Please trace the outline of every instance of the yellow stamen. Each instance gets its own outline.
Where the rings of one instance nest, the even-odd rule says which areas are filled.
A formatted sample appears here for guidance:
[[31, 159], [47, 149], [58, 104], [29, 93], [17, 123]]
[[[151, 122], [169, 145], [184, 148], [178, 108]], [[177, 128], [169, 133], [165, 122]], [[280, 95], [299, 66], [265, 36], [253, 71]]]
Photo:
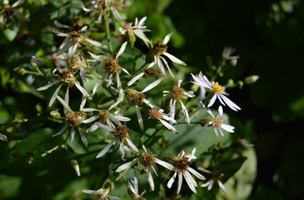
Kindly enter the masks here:
[[221, 85], [218, 84], [218, 82], [215, 82], [213, 87], [214, 93], [219, 94], [220, 93], [222, 93], [226, 90], [222, 88]]

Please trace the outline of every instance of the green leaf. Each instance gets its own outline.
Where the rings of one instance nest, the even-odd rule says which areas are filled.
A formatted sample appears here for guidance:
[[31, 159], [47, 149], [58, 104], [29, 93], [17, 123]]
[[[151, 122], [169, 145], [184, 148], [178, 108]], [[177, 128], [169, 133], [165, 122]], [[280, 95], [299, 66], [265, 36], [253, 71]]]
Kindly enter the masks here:
[[242, 156], [241, 156], [237, 158], [229, 161], [223, 165], [222, 171], [224, 175], [222, 179], [220, 180], [224, 183], [239, 170], [244, 162], [247, 158]]

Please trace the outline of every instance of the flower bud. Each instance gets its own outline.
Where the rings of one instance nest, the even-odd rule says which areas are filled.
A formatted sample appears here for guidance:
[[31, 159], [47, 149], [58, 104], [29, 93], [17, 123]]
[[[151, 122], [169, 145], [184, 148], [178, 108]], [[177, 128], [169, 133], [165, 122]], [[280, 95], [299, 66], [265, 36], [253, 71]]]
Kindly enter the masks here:
[[54, 119], [60, 119], [61, 117], [61, 115], [58, 111], [54, 110], [55, 111], [51, 111], [50, 114]]
[[242, 89], [244, 84], [243, 81], [239, 81], [238, 80], [237, 85], [240, 89]]
[[14, 158], [18, 158], [22, 155], [20, 151], [12, 151], [11, 154]]
[[81, 175], [80, 170], [79, 164], [78, 164], [77, 160], [73, 159], [71, 162], [72, 165], [76, 172], [77, 176], [80, 176]]
[[14, 129], [13, 127], [9, 127], [5, 130], [9, 133], [11, 133], [15, 130]]
[[246, 77], [244, 80], [245, 84], [252, 84], [256, 82], [259, 78], [259, 76], [257, 75], [253, 75]]
[[233, 67], [235, 67], [237, 63], [237, 59], [233, 59], [231, 60], [230, 61], [230, 65]]
[[32, 164], [34, 160], [34, 158], [33, 157], [29, 157], [26, 161], [28, 164]]
[[14, 68], [14, 71], [22, 75], [24, 75], [26, 72], [27, 71], [23, 68], [18, 67]]
[[111, 182], [107, 182], [104, 187], [104, 189], [109, 189], [107, 190], [112, 191], [114, 188], [114, 184]]

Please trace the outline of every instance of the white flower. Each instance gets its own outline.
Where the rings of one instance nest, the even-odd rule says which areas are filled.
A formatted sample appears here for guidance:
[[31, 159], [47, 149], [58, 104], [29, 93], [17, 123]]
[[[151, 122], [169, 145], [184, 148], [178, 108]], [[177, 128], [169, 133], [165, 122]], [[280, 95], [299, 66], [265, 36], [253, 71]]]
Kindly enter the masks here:
[[224, 176], [224, 174], [219, 172], [220, 171], [212, 172], [201, 167], [198, 167], [198, 170], [202, 171], [206, 173], [208, 173], [212, 175], [212, 179], [211, 179], [207, 182], [206, 183], [201, 185], [201, 187], [207, 187], [208, 191], [210, 191], [213, 187], [214, 181], [217, 181], [219, 186], [224, 192], [226, 194], [227, 194], [226, 189], [224, 185], [219, 179]]
[[160, 121], [165, 127], [174, 133], [178, 132], [177, 131], [171, 124], [167, 122], [167, 121], [171, 122], [175, 124], [177, 123], [174, 119], [169, 117], [168, 115], [163, 113], [164, 111], [165, 110], [154, 108], [152, 108], [149, 112], [149, 117], [150, 115], [149, 119], [152, 118], [152, 119]]
[[58, 96], [55, 97], [61, 102], [65, 109], [66, 118], [65, 116], [65, 126], [57, 133], [53, 135], [53, 137], [57, 136], [61, 134], [69, 127], [71, 127], [70, 136], [70, 142], [72, 142], [74, 138], [75, 134], [75, 128], [77, 129], [80, 135], [82, 141], [87, 148], [88, 143], [86, 138], [79, 125], [86, 122], [84, 122], [86, 115], [85, 113], [81, 111], [77, 112], [74, 112], [69, 106], [67, 102], [60, 97]]
[[123, 0], [115, 1], [117, 0], [92, 0], [86, 3], [91, 7], [87, 8], [83, 6], [85, 5], [82, 5], [84, 11], [87, 12], [97, 11], [98, 14], [99, 12], [99, 16], [96, 22], [94, 23], [101, 23], [102, 21], [102, 16], [104, 16], [107, 14], [106, 11], [109, 7], [110, 8], [113, 14], [118, 21], [120, 21], [122, 20], [118, 12], [115, 7], [115, 3], [119, 3], [122, 7], [123, 3]]
[[[195, 96], [192, 91], [184, 91], [184, 89], [180, 87], [181, 85], [182, 80], [180, 79], [177, 86], [174, 86], [172, 92], [168, 91], [163, 91], [165, 97], [166, 96], [169, 94], [171, 95], [169, 105], [170, 112], [169, 113], [170, 118], [174, 119], [175, 117], [175, 108], [177, 103], [179, 102], [181, 105], [183, 114], [185, 118], [185, 120], [189, 125], [190, 121], [190, 120], [188, 112], [186, 107], [183, 103], [182, 100], [183, 98], [187, 99], [188, 97], [192, 98]], [[172, 125], [172, 122], [171, 123]]]
[[144, 23], [147, 17], [144, 17], [139, 21], [139, 23], [137, 17], [135, 20], [135, 24], [136, 25], [132, 26], [132, 23], [128, 23], [124, 25], [125, 26], [119, 28], [120, 32], [120, 33], [124, 35], [127, 32], [130, 40], [131, 37], [133, 37], [133, 33], [142, 40], [143, 40], [145, 44], [149, 47], [149, 44], [152, 45], [150, 40], [148, 39], [144, 33], [144, 32], [148, 32], [151, 30], [146, 29], [146, 26], [144, 26]]
[[97, 191], [93, 190], [84, 190], [81, 192], [88, 194], [92, 194], [98, 197], [99, 199], [100, 200], [104, 200], [104, 199], [108, 200], [108, 197], [111, 200], [121, 200], [120, 198], [109, 195], [108, 194], [112, 189], [112, 187], [110, 183], [107, 183], [104, 188], [98, 189]]
[[180, 192], [183, 180], [183, 176], [190, 189], [195, 193], [197, 193], [196, 189], [197, 185], [196, 181], [195, 181], [190, 173], [191, 173], [198, 178], [205, 181], [205, 177], [192, 168], [190, 166], [191, 162], [191, 159], [195, 159], [196, 158], [194, 155], [196, 151], [196, 148], [194, 148], [191, 154], [187, 154], [183, 151], [176, 157], [172, 157], [171, 156], [170, 161], [174, 167], [174, 170], [171, 171], [175, 171], [171, 179], [168, 182], [166, 187], [171, 188], [174, 182], [177, 175], [178, 175], [178, 179], [177, 194]]
[[225, 47], [222, 53], [222, 59], [225, 60], [235, 60], [240, 58], [240, 56], [231, 56], [235, 50], [233, 47]]
[[[142, 197], [146, 192], [147, 191], [143, 191], [139, 196], [138, 185], [138, 181], [137, 177], [134, 177], [134, 180], [131, 180], [131, 183], [129, 180], [128, 185], [132, 193], [132, 195], [130, 196], [132, 196], [134, 200], [146, 200]], [[134, 187], [132, 185], [133, 183]]]
[[223, 123], [223, 118], [222, 120], [223, 114], [223, 110], [221, 106], [219, 106], [218, 110], [218, 114], [219, 113], [217, 117], [214, 117], [214, 116], [210, 109], [206, 109], [206, 111], [214, 118], [212, 119], [204, 119], [203, 118], [202, 123], [205, 123], [203, 127], [199, 132], [201, 132], [205, 130], [208, 126], [212, 126], [213, 127], [216, 134], [218, 137], [218, 129], [223, 137], [224, 135], [224, 134], [223, 130], [227, 130], [225, 131], [232, 133], [234, 132], [234, 127], [230, 125], [224, 124]]
[[[0, 140], [1, 140], [5, 142], [9, 141], [7, 140], [7, 136], [5, 136], [5, 135], [0, 133]], [[0, 124], [1, 124], [5, 123], [8, 119], [9, 118], [5, 118], [5, 119], [0, 120]]]
[[[68, 69], [63, 69], [57, 68], [53, 70], [53, 75], [58, 77], [58, 80], [55, 81], [39, 88], [38, 87], [37, 91], [41, 91], [45, 90], [58, 83], [62, 82], [56, 90], [51, 98], [49, 104], [49, 108], [53, 104], [59, 91], [64, 83], [68, 85], [65, 96], [65, 100], [67, 103], [68, 105], [69, 101], [69, 87], [74, 86], [78, 87], [77, 88], [83, 95], [84, 96], [89, 99], [92, 100], [92, 99], [88, 93], [80, 84], [74, 76]], [[84, 99], [82, 102], [82, 105], [84, 105], [85, 101]], [[58, 70], [58, 74], [56, 73]]]
[[145, 152], [141, 153], [139, 156], [139, 157], [132, 161], [126, 163], [120, 166], [116, 169], [116, 172], [120, 172], [125, 170], [131, 167], [137, 163], [139, 163], [143, 165], [146, 169], [147, 176], [150, 187], [153, 192], [155, 188], [155, 187], [151, 171], [149, 170], [151, 169], [153, 170], [156, 175], [157, 175], [157, 173], [153, 165], [151, 164], [156, 163], [172, 171], [175, 168], [171, 164], [161, 160], [155, 157], [154, 154], [150, 153], [148, 153], [144, 145], [141, 147], [143, 148]]
[[12, 5], [9, 4], [9, 0], [3, 0], [3, 6], [1, 11], [0, 9], [0, 24], [3, 24], [5, 26], [8, 19], [10, 19], [15, 25], [17, 24], [14, 17], [16, 16], [16, 17], [25, 21], [28, 21], [28, 19], [24, 17], [24, 15], [12, 8], [15, 8], [21, 5], [26, 1], [24, 0], [19, 0], [17, 1]]
[[125, 153], [125, 149], [129, 150], [130, 149], [125, 147], [126, 144], [130, 147], [132, 152], [138, 152], [138, 150], [134, 143], [132, 141], [129, 136], [128, 129], [129, 128], [125, 125], [121, 125], [114, 128], [111, 127], [103, 124], [99, 122], [95, 122], [95, 124], [101, 128], [114, 133], [114, 135], [115, 139], [114, 139], [102, 149], [102, 151], [95, 157], [98, 158], [99, 158], [103, 156], [110, 148], [114, 143], [117, 139], [120, 143], [120, 147], [119, 147], [122, 160], [123, 158], [124, 160]]
[[152, 47], [146, 57], [147, 62], [151, 62], [150, 66], [152, 66], [155, 64], [157, 65], [160, 71], [163, 75], [166, 75], [163, 64], [164, 63], [172, 77], [174, 77], [171, 71], [167, 62], [162, 55], [163, 55], [169, 58], [172, 62], [182, 65], [186, 66], [186, 63], [185, 63], [179, 59], [172, 55], [167, 52], [166, 53], [168, 46], [167, 48], [167, 43], [168, 43], [170, 38], [173, 33], [169, 33], [164, 39], [164, 41], [157, 41]]
[[210, 82], [206, 76], [201, 72], [199, 73], [199, 77], [194, 76], [196, 75], [191, 74], [194, 80], [196, 80], [192, 83], [199, 85], [201, 87], [207, 88], [210, 89], [210, 92], [206, 98], [209, 102], [206, 103], [208, 103], [207, 107], [211, 107], [214, 103], [216, 99], [219, 99], [220, 103], [225, 106], [227, 104], [232, 110], [237, 111], [242, 109], [234, 103], [229, 99], [225, 96], [229, 94], [225, 92], [225, 87], [223, 87], [216, 82]]

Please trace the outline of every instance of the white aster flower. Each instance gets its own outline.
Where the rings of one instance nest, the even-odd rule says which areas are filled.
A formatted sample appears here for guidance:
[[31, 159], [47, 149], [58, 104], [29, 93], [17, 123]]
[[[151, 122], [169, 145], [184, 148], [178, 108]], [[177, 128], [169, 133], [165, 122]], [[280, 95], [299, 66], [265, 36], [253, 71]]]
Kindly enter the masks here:
[[224, 176], [224, 174], [218, 171], [214, 172], [212, 172], [201, 167], [198, 167], [198, 171], [199, 170], [203, 172], [208, 173], [212, 175], [212, 177], [209, 181], [204, 184], [201, 185], [201, 187], [207, 187], [208, 191], [209, 191], [213, 188], [214, 182], [215, 181], [217, 181], [219, 186], [224, 192], [226, 194], [227, 194], [226, 189], [224, 185], [219, 179]]
[[110, 182], [106, 183], [105, 187], [97, 190], [98, 191], [92, 190], [84, 190], [81, 192], [88, 194], [92, 194], [98, 197], [99, 199], [97, 200], [105, 200], [103, 199], [107, 200], [109, 199], [112, 200], [121, 200], [120, 198], [109, 195], [107, 194], [112, 190], [113, 186], [111, 184], [113, 183], [108, 183]]
[[125, 146], [126, 145], [130, 147], [132, 152], [138, 152], [138, 150], [137, 148], [130, 138], [128, 131], [128, 127], [125, 125], [121, 125], [114, 128], [111, 127], [103, 124], [99, 122], [95, 122], [95, 124], [101, 128], [114, 133], [113, 135], [115, 139], [114, 139], [102, 149], [102, 151], [95, 157], [97, 158], [102, 157], [110, 148], [114, 143], [114, 142], [118, 140], [120, 143], [120, 147], [119, 147], [122, 160], [123, 158], [124, 160], [125, 153], [125, 149], [129, 150], [130, 149]]
[[164, 111], [165, 110], [154, 108], [152, 108], [149, 112], [149, 119], [152, 118], [152, 119], [160, 121], [165, 127], [174, 133], [178, 132], [177, 131], [172, 124], [168, 123], [167, 121], [168, 121], [175, 124], [177, 123], [174, 119], [169, 117], [168, 115], [163, 113]]
[[224, 135], [224, 131], [222, 130], [226, 130], [228, 132], [233, 133], [234, 131], [234, 127], [230, 125], [224, 124], [223, 123], [223, 111], [222, 106], [219, 106], [218, 111], [218, 115], [219, 116], [215, 117], [214, 116], [210, 109], [206, 109], [206, 111], [214, 118], [212, 119], [202, 119], [201, 121], [203, 128], [199, 131], [197, 132], [201, 132], [205, 130], [208, 126], [212, 126], [213, 127], [216, 134], [218, 137], [218, 131], [220, 132], [223, 137]]
[[157, 176], [158, 176], [156, 171], [153, 165], [151, 164], [156, 163], [172, 171], [175, 168], [171, 164], [161, 160], [155, 157], [154, 154], [150, 153], [148, 153], [144, 145], [141, 147], [143, 148], [145, 152], [141, 153], [138, 157], [132, 161], [126, 163], [120, 166], [116, 169], [116, 172], [120, 172], [125, 170], [129, 168], [138, 163], [142, 164], [146, 169], [147, 176], [150, 187], [153, 192], [155, 188], [155, 187], [151, 171], [150, 169], [152, 169]]
[[16, 17], [25, 21], [28, 21], [28, 19], [24, 17], [24, 15], [19, 12], [15, 9], [13, 9], [21, 5], [26, 1], [24, 0], [19, 0], [15, 2], [15, 3], [11, 5], [9, 4], [9, 0], [3, 0], [3, 4], [0, 11], [0, 24], [3, 24], [5, 26], [8, 19], [10, 19], [15, 25], [17, 24], [15, 18]]
[[191, 190], [195, 193], [197, 193], [196, 189], [197, 185], [196, 181], [194, 179], [190, 173], [191, 173], [198, 178], [205, 181], [205, 177], [192, 168], [190, 167], [191, 163], [191, 159], [196, 159], [195, 155], [194, 155], [196, 151], [196, 148], [194, 148], [191, 154], [187, 154], [183, 151], [176, 157], [170, 157], [170, 162], [174, 167], [174, 173], [171, 179], [168, 182], [166, 187], [171, 188], [174, 182], [177, 175], [178, 175], [178, 179], [177, 194], [180, 192], [183, 180], [183, 176]]
[[[5, 142], [9, 141], [7, 140], [7, 136], [5, 136], [5, 135], [0, 133], [0, 140], [1, 140]], [[8, 119], [9, 118], [5, 118], [5, 119], [0, 120], [0, 124], [1, 124], [5, 123]]]
[[229, 94], [225, 92], [225, 87], [223, 87], [216, 82], [210, 82], [206, 76], [201, 72], [199, 74], [199, 77], [194, 76], [196, 75], [191, 74], [194, 80], [196, 80], [192, 83], [199, 85], [201, 87], [207, 88], [211, 90], [210, 91], [205, 101], [208, 103], [207, 107], [211, 107], [214, 103], [217, 98], [219, 100], [221, 104], [225, 106], [227, 104], [232, 110], [237, 111], [242, 109], [234, 103], [229, 99], [225, 96]]
[[[164, 95], [165, 96], [170, 95], [169, 110], [170, 108], [169, 117], [173, 119], [175, 118], [175, 108], [177, 103], [179, 102], [181, 105], [183, 114], [185, 118], [185, 120], [189, 125], [190, 121], [190, 120], [188, 112], [186, 107], [183, 103], [182, 100], [183, 98], [186, 99], [189, 97], [191, 98], [195, 97], [195, 96], [192, 91], [184, 91], [184, 89], [180, 87], [181, 85], [182, 80], [180, 79], [177, 86], [174, 86], [172, 92], [168, 91], [163, 91]], [[172, 125], [172, 122], [171, 123]]]
[[143, 191], [140, 195], [139, 193], [138, 186], [138, 181], [137, 177], [134, 177], [134, 180], [131, 180], [131, 183], [129, 180], [128, 185], [131, 192], [131, 194], [129, 193], [133, 198], [135, 200], [147, 200], [142, 197], [146, 192], [147, 191]]
[[[57, 68], [53, 70], [53, 75], [58, 77], [58, 80], [55, 81], [39, 88], [38, 87], [37, 91], [42, 91], [47, 89], [56, 84], [61, 82], [61, 83], [57, 89], [55, 91], [49, 103], [49, 108], [53, 104], [55, 100], [57, 95], [63, 84], [68, 84], [65, 96], [65, 100], [67, 103], [68, 105], [69, 101], [69, 88], [72, 86], [76, 86], [79, 91], [83, 94], [83, 96], [91, 100], [93, 100], [92, 99], [88, 93], [80, 84], [74, 76], [68, 69], [63, 69]], [[85, 102], [84, 98], [83, 97], [82, 106], [83, 106]], [[58, 71], [58, 75], [57, 73]]]
[[105, 12], [110, 8], [113, 14], [118, 21], [120, 21], [122, 20], [116, 8], [115, 9], [115, 4], [117, 4], [121, 7], [123, 6], [124, 0], [92, 0], [86, 3], [89, 5], [89, 8], [87, 8], [83, 5], [82, 4], [83, 10], [86, 12], [90, 12], [95, 11], [100, 15], [95, 23], [101, 23], [102, 21], [102, 17], [108, 14]]
[[75, 135], [75, 129], [77, 129], [80, 135], [82, 141], [87, 148], [88, 143], [86, 138], [84, 134], [81, 129], [80, 125], [87, 122], [84, 122], [86, 115], [84, 112], [80, 111], [74, 112], [69, 106], [67, 102], [60, 97], [58, 96], [55, 97], [61, 102], [61, 104], [64, 106], [66, 118], [65, 116], [65, 126], [57, 133], [53, 135], [53, 137], [57, 136], [61, 134], [69, 127], [71, 127], [70, 136], [70, 142], [72, 143], [73, 140]]
[[150, 32], [150, 30], [146, 29], [146, 26], [144, 26], [144, 23], [147, 17], [144, 17], [139, 21], [139, 23], [137, 17], [135, 20], [135, 24], [136, 25], [132, 26], [132, 23], [128, 23], [124, 25], [125, 26], [119, 28], [121, 34], [123, 34], [127, 33], [129, 41], [132, 47], [136, 39], [135, 40], [134, 34], [142, 40], [143, 40], [145, 44], [149, 47], [149, 44], [152, 45], [150, 40], [148, 39], [144, 33], [145, 32]]
[[160, 41], [158, 40], [152, 47], [146, 57], [146, 61], [149, 63], [151, 63], [150, 66], [152, 66], [155, 64], [157, 65], [160, 71], [163, 75], [167, 75], [166, 74], [163, 64], [164, 63], [172, 77], [174, 77], [174, 76], [171, 71], [167, 62], [162, 55], [163, 55], [169, 58], [172, 62], [182, 65], [186, 66], [186, 63], [185, 63], [179, 59], [167, 52], [166, 53], [168, 46], [167, 48], [167, 43], [168, 43], [170, 38], [173, 33], [169, 33], [164, 39], [164, 41]]
[[233, 47], [225, 47], [222, 53], [222, 59], [225, 60], [235, 60], [240, 58], [240, 56], [231, 56], [235, 50]]

